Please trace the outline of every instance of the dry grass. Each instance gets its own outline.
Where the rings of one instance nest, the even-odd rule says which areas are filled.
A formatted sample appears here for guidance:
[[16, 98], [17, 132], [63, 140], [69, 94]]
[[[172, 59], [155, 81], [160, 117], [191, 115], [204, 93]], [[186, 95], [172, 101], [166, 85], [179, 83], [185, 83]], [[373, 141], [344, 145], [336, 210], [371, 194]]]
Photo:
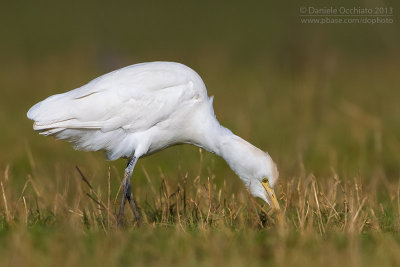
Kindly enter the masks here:
[[13, 185], [8, 166], [4, 171], [0, 181], [2, 197], [0, 208], [1, 223], [0, 232], [4, 235], [1, 244], [11, 255], [1, 258], [0, 263], [31, 265], [36, 266], [57, 264], [66, 265], [87, 263], [93, 265], [114, 265], [135, 263], [148, 266], [161, 264], [179, 266], [229, 263], [234, 266], [249, 264], [259, 266], [270, 263], [280, 266], [340, 265], [363, 266], [400, 264], [398, 236], [400, 212], [400, 183], [388, 181], [383, 175], [366, 181], [359, 177], [344, 179], [333, 172], [330, 177], [319, 179], [312, 174], [289, 178], [282, 178], [276, 188], [285, 220], [284, 225], [277, 225], [273, 214], [268, 206], [253, 198], [243, 189], [233, 193], [226, 185], [231, 181], [224, 180], [221, 187], [215, 184], [215, 175], [199, 175], [192, 177], [187, 174], [178, 178], [176, 184], [171, 185], [161, 170], [158, 177], [151, 177], [143, 166], [141, 170], [146, 177], [147, 187], [135, 189], [143, 220], [141, 225], [133, 224], [133, 215], [127, 210], [124, 230], [117, 227], [116, 214], [119, 206], [120, 178], [110, 167], [104, 177], [107, 182], [107, 187], [98, 186], [89, 173], [82, 171], [82, 175], [76, 170], [68, 174], [58, 173], [55, 182], [43, 183], [53, 178], [38, 175], [37, 165], [31, 157], [32, 174], [28, 174], [23, 187]]

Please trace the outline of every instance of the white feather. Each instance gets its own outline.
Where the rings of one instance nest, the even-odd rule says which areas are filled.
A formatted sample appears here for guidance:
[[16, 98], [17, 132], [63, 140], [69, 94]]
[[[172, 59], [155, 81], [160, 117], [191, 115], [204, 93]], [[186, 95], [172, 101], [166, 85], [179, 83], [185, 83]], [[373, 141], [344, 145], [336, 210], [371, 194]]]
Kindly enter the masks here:
[[28, 118], [34, 121], [34, 129], [44, 135], [52, 135], [59, 139], [64, 139], [73, 143], [76, 149], [93, 151], [104, 150], [111, 161], [121, 157], [140, 157], [145, 156], [175, 144], [188, 143], [202, 147], [223, 157], [249, 188], [258, 192], [253, 192], [256, 196], [263, 197], [261, 193], [262, 188], [260, 181], [267, 176], [273, 186], [277, 178], [276, 166], [268, 155], [221, 126], [215, 117], [212, 105], [213, 98], [208, 98], [206, 88], [202, 80], [198, 74], [187, 66], [178, 63], [168, 62], [152, 62], [133, 65], [112, 72], [99, 77], [81, 87], [65, 93], [51, 96], [35, 105], [27, 113]]

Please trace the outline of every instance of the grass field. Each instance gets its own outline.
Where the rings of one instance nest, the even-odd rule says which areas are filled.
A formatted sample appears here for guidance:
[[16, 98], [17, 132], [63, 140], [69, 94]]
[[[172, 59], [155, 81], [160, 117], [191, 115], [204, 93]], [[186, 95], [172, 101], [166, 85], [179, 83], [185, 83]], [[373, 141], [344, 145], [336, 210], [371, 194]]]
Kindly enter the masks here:
[[[380, 25], [301, 25], [297, 19], [299, 6], [233, 2], [228, 6], [221, 3], [184, 4], [177, 2], [151, 4], [126, 2], [114, 5], [102, 1], [79, 4], [10, 3], [1, 11], [0, 26], [2, 34], [0, 72], [0, 122], [2, 126], [0, 143], [0, 266], [124, 266], [128, 265], [153, 266], [400, 266], [400, 89], [399, 23]], [[143, 219], [142, 225], [136, 225], [128, 208], [124, 229], [116, 226], [116, 215], [120, 199], [120, 184], [125, 163], [122, 159], [114, 162], [105, 161], [100, 153], [74, 151], [69, 144], [40, 136], [32, 131], [32, 123], [25, 118], [30, 106], [50, 95], [75, 88], [104, 73], [126, 65], [153, 60], [179, 61], [192, 67], [203, 77], [210, 95], [215, 95], [214, 106], [216, 115], [222, 124], [258, 147], [269, 152], [278, 165], [280, 177], [276, 190], [284, 215], [284, 224], [278, 225], [270, 208], [259, 200], [252, 198], [225, 162], [216, 156], [188, 145], [176, 146], [140, 160], [133, 174], [133, 188]], [[80, 168], [89, 184], [83, 181], [75, 166]], [[362, 5], [383, 5], [371, 1]]]

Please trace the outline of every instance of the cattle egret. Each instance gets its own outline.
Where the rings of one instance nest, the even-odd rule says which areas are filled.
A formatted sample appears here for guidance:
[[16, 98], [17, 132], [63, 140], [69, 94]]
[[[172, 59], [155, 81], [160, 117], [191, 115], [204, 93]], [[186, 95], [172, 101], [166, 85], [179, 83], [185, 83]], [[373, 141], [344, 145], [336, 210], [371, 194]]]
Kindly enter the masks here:
[[51, 96], [33, 106], [27, 113], [27, 117], [34, 121], [33, 129], [46, 136], [54, 136], [58, 139], [65, 139], [72, 143], [76, 149], [88, 151], [103, 151], [109, 160], [124, 158], [128, 159], [122, 184], [123, 194], [117, 222], [122, 223], [125, 203], [127, 199], [138, 222], [140, 217], [131, 189], [130, 182], [134, 167], [139, 158], [146, 156], [176, 144], [192, 144], [221, 156], [241, 179], [249, 191], [266, 202], [276, 211], [280, 210], [273, 188], [278, 178], [278, 170], [270, 156], [233, 133], [228, 129], [220, 125], [215, 116], [212, 105], [213, 97], [208, 97], [206, 87], [201, 78], [194, 70], [182, 64], [171, 62], [148, 62], [126, 67], [101, 76], [78, 88], [65, 93]]

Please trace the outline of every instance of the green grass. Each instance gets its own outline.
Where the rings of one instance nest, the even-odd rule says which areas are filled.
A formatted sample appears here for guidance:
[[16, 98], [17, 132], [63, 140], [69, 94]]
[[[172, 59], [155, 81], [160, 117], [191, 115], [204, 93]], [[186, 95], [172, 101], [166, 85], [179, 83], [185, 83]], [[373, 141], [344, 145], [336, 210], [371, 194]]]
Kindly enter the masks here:
[[213, 178], [184, 176], [176, 178], [177, 184], [171, 186], [161, 173], [162, 184], [149, 183], [146, 188], [135, 187], [135, 193], [140, 204], [143, 222], [140, 226], [133, 222], [133, 215], [127, 210], [124, 228], [117, 227], [116, 216], [118, 201], [114, 201], [119, 190], [117, 180], [112, 174], [103, 176], [102, 180], [109, 181], [110, 194], [107, 185], [100, 186], [92, 180], [93, 191], [81, 180], [79, 174], [62, 175], [51, 182], [52, 176], [37, 176], [27, 181], [22, 193], [11, 185], [12, 178], [6, 171], [0, 185], [4, 188], [0, 229], [1, 264], [42, 266], [58, 264], [63, 265], [136, 265], [156, 266], [161, 265], [174, 266], [227, 264], [235, 266], [263, 266], [267, 264], [282, 266], [345, 265], [358, 266], [390, 266], [399, 264], [400, 237], [399, 232], [400, 188], [398, 183], [379, 178], [364, 182], [357, 178], [348, 180], [334, 175], [319, 182], [313, 175], [280, 180], [277, 190], [285, 219], [283, 226], [275, 223], [274, 215], [267, 206], [255, 200], [243, 189], [230, 190], [226, 186], [230, 180], [224, 180], [223, 186], [217, 186]]
[[[400, 133], [399, 48], [398, 21], [391, 25], [301, 25], [297, 20], [298, 5], [234, 1], [229, 4], [206, 2], [184, 4], [175, 0], [157, 4], [127, 2], [114, 5], [104, 1], [75, 5], [68, 3], [9, 3], [0, 12], [0, 27], [2, 34], [0, 72], [0, 148], [0, 265], [19, 266], [123, 266], [127, 265], [162, 266], [400, 266]], [[277, 225], [273, 214], [267, 205], [249, 196], [240, 181], [223, 160], [209, 153], [187, 145], [174, 147], [140, 160], [135, 169], [132, 183], [144, 223], [139, 226], [132, 223], [133, 217], [127, 207], [125, 227], [121, 229], [116, 226], [116, 215], [120, 199], [119, 188], [125, 161], [106, 162], [100, 153], [75, 152], [69, 144], [36, 135], [25, 115], [29, 107], [48, 96], [75, 88], [104, 73], [129, 64], [153, 60], [179, 61], [192, 67], [203, 77], [210, 95], [214, 95], [215, 112], [221, 123], [258, 147], [269, 152], [278, 165], [280, 177], [276, 190], [285, 220], [284, 225]], [[90, 190], [74, 168], [77, 164], [95, 189]], [[397, 13], [398, 3], [389, 3]]]

